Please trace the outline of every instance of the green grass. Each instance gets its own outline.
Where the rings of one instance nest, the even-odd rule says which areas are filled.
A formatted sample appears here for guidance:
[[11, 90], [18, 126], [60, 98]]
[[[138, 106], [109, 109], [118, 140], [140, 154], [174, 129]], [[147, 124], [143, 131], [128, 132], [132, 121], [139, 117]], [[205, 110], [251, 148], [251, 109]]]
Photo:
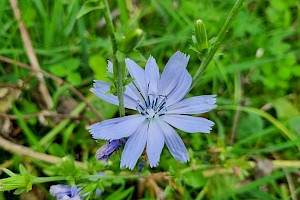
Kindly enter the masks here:
[[[43, 99], [37, 88], [39, 83], [34, 72], [19, 66], [14, 62], [9, 63], [0, 57], [0, 136], [43, 155], [41, 160], [32, 155], [23, 156], [22, 152], [0, 146], [0, 166], [10, 170], [17, 174], [20, 164], [24, 165], [28, 172], [35, 177], [53, 177], [54, 182], [42, 181], [34, 186], [31, 192], [14, 195], [12, 191], [0, 192], [0, 199], [25, 199], [32, 195], [38, 199], [55, 199], [47, 193], [51, 184], [70, 184], [74, 181], [87, 190], [103, 189], [101, 199], [156, 199], [156, 195], [164, 193], [166, 199], [274, 199], [293, 200], [300, 196], [299, 172], [300, 126], [300, 56], [300, 3], [296, 0], [280, 0], [272, 1], [260, 0], [246, 1], [237, 15], [222, 44], [188, 96], [196, 96], [204, 94], [217, 94], [218, 108], [204, 115], [216, 123], [211, 134], [190, 134], [179, 132], [189, 152], [191, 162], [180, 164], [174, 159], [166, 148], [163, 150], [159, 166], [155, 168], [145, 167], [141, 174], [142, 179], [137, 178], [137, 168], [132, 171], [119, 168], [121, 152], [113, 154], [106, 164], [95, 160], [94, 156], [98, 148], [103, 145], [104, 141], [95, 142], [86, 128], [101, 119], [87, 104], [91, 104], [106, 118], [118, 117], [118, 108], [99, 99], [89, 91], [96, 77], [105, 80], [106, 60], [112, 60], [113, 54], [108, 32], [104, 22], [102, 5], [93, 0], [85, 5], [97, 8], [77, 19], [85, 0], [61, 1], [24, 0], [19, 2], [20, 11], [42, 70], [54, 76], [49, 78], [44, 72], [45, 84], [54, 103], [53, 108], [46, 108]], [[191, 49], [195, 21], [200, 18], [204, 21], [211, 46], [217, 36], [235, 2], [234, 0], [226, 1], [171, 1], [124, 1], [109, 1], [113, 17], [117, 40], [134, 28], [141, 28], [145, 35], [136, 49], [139, 53], [129, 53], [125, 56], [137, 61], [141, 66], [145, 66], [145, 60], [151, 55], [155, 57], [161, 71], [166, 62], [175, 51], [179, 50], [190, 55], [190, 60], [187, 68], [193, 78], [201, 64], [196, 52]], [[0, 55], [25, 64], [30, 64], [13, 11], [8, 1], [0, 1]], [[79, 162], [71, 175], [63, 163], [47, 160], [49, 155], [61, 157], [68, 155]], [[264, 174], [258, 166], [260, 160], [270, 160], [273, 164], [273, 170]], [[88, 179], [95, 174], [104, 170], [104, 179], [92, 182]], [[74, 87], [85, 97], [86, 103], [74, 92]], [[1, 171], [0, 179], [9, 177]], [[66, 82], [63, 86], [55, 76]], [[61, 176], [65, 176], [65, 182], [57, 178]], [[133, 113], [126, 110], [126, 116]], [[232, 138], [233, 131], [235, 135], [234, 142]]]

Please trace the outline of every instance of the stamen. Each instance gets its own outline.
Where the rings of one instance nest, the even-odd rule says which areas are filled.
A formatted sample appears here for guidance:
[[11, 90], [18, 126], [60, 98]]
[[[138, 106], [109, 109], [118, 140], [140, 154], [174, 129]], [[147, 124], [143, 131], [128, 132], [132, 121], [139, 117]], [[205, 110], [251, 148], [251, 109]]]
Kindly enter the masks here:
[[167, 110], [166, 109], [166, 96], [164, 95], [158, 95], [158, 96], [151, 94], [149, 94], [144, 102], [146, 104], [141, 104], [140, 101], [137, 101], [137, 106], [136, 108], [139, 113], [144, 116], [148, 119], [152, 119], [165, 115]]

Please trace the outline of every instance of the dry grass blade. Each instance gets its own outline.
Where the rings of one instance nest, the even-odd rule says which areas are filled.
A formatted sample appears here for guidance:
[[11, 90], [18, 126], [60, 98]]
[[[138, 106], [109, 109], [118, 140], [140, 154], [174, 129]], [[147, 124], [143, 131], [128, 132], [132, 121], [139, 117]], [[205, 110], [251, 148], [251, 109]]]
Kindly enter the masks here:
[[[21, 18], [21, 14], [19, 9], [17, 0], [10, 0], [10, 3], [17, 21], [18, 22], [21, 35], [24, 46], [25, 47], [27, 56], [32, 66], [36, 71], [40, 71], [40, 66], [38, 60], [31, 42], [31, 40], [25, 25], [22, 19]], [[38, 72], [36, 75], [39, 82], [39, 84], [38, 89], [41, 94], [41, 96], [47, 108], [50, 109], [52, 106], [52, 99], [46, 86], [42, 73]]]
[[[45, 162], [50, 163], [56, 164], [61, 163], [62, 160], [63, 159], [58, 157], [46, 154], [40, 153], [30, 149], [30, 148], [20, 145], [14, 143], [8, 140], [7, 140], [0, 136], [0, 147], [9, 152], [22, 156], [26, 156], [40, 160]], [[82, 162], [76, 161], [75, 160], [76, 165], [77, 165], [82, 168], [85, 168], [85, 166]]]

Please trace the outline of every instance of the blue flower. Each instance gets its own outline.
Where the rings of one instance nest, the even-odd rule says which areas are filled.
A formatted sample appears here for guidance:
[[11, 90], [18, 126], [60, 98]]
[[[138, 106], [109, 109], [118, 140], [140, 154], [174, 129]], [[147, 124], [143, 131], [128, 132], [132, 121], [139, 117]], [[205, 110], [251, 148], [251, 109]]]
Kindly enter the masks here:
[[107, 143], [100, 148], [98, 150], [96, 153], [96, 159], [99, 160], [105, 160], [105, 161], [116, 151], [120, 148], [121, 148], [122, 144], [126, 142], [126, 140], [122, 139], [119, 139], [115, 140], [109, 140], [105, 142]]
[[51, 195], [56, 196], [57, 200], [81, 200], [81, 196], [82, 197], [80, 194], [81, 188], [78, 188], [74, 185], [70, 186], [59, 184], [57, 185], [52, 185], [49, 190]]
[[[118, 118], [110, 119], [91, 125], [89, 130], [94, 139], [114, 140], [128, 137], [121, 159], [121, 167], [126, 167], [133, 169], [146, 146], [146, 153], [149, 161], [150, 167], [154, 167], [158, 165], [161, 153], [165, 143], [171, 153], [178, 161], [183, 162], [189, 161], [189, 156], [185, 146], [182, 140], [176, 132], [173, 127], [189, 133], [201, 132], [205, 133], [209, 133], [214, 122], [201, 117], [188, 116], [187, 114], [199, 114], [204, 113], [216, 108], [216, 102], [215, 95], [207, 95], [199, 96], [183, 99], [188, 92], [193, 81], [186, 68], [189, 58], [190, 57], [178, 51], [168, 61], [161, 75], [158, 67], [154, 58], [150, 56], [146, 64], [145, 70], [129, 59], [125, 60], [130, 76], [134, 78], [134, 82], [127, 85], [124, 94], [124, 104], [126, 108], [136, 110], [138, 114]], [[100, 98], [113, 104], [118, 105], [118, 98], [114, 95], [106, 93], [111, 88], [108, 83], [100, 81], [95, 81], [94, 87], [90, 90]], [[112, 65], [109, 61], [108, 68], [112, 69]]]

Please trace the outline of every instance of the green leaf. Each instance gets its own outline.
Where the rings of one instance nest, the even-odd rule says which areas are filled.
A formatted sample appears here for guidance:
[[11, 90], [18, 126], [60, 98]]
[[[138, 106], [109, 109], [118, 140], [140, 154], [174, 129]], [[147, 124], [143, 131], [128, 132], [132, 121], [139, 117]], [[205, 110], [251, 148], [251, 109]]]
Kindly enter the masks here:
[[78, 19], [90, 12], [95, 10], [99, 10], [104, 8], [104, 6], [102, 2], [103, 1], [97, 0], [89, 0], [84, 3], [84, 4], [80, 9], [77, 15], [76, 19]]
[[93, 71], [95, 75], [95, 79], [104, 81], [107, 79], [105, 78], [106, 74], [107, 62], [105, 58], [98, 54], [94, 54], [89, 57], [89, 65], [90, 67]]
[[20, 163], [19, 168], [20, 174], [23, 175], [27, 174], [27, 171], [25, 167], [21, 164]]
[[16, 176], [16, 174], [11, 171], [10, 170], [5, 168], [1, 168], [2, 172], [3, 171], [8, 175], [12, 177], [12, 176]]
[[23, 188], [19, 188], [15, 190], [13, 194], [15, 195], [19, 195], [25, 191], [25, 189]]
[[298, 134], [300, 135], [300, 116], [297, 116], [289, 120], [289, 124], [292, 129]]
[[67, 77], [67, 81], [73, 85], [80, 85], [82, 80], [81, 75], [77, 72], [73, 72], [75, 73], [70, 73]]
[[80, 61], [79, 59], [71, 58], [66, 60], [65, 60], [56, 64], [49, 66], [49, 71], [55, 75], [60, 76], [58, 77], [63, 77], [67, 76], [76, 70], [80, 65]]
[[58, 143], [53, 143], [53, 145], [52, 143], [48, 149], [48, 152], [52, 155], [60, 157], [66, 156], [66, 154], [61, 146], [62, 145], [56, 144]]
[[284, 118], [286, 119], [291, 118], [295, 116], [299, 115], [299, 112], [295, 106], [285, 98], [279, 98], [277, 99], [276, 99], [272, 102], [274, 107], [276, 111], [277, 117], [280, 119]]
[[251, 113], [243, 113], [241, 116], [238, 126], [237, 135], [238, 139], [242, 139], [250, 135], [255, 133], [260, 132], [263, 130], [263, 121], [261, 117], [255, 114]]
[[112, 104], [108, 103], [103, 100], [99, 98], [95, 97], [92, 101], [92, 103], [96, 108], [98, 110], [103, 114], [103, 116], [107, 119], [114, 117], [114, 116], [118, 110], [118, 107]]
[[193, 187], [194, 188], [199, 188], [203, 186], [206, 182], [205, 178], [203, 176], [202, 171], [198, 170], [199, 171], [191, 171], [187, 173], [183, 174], [183, 179], [185, 183]]

